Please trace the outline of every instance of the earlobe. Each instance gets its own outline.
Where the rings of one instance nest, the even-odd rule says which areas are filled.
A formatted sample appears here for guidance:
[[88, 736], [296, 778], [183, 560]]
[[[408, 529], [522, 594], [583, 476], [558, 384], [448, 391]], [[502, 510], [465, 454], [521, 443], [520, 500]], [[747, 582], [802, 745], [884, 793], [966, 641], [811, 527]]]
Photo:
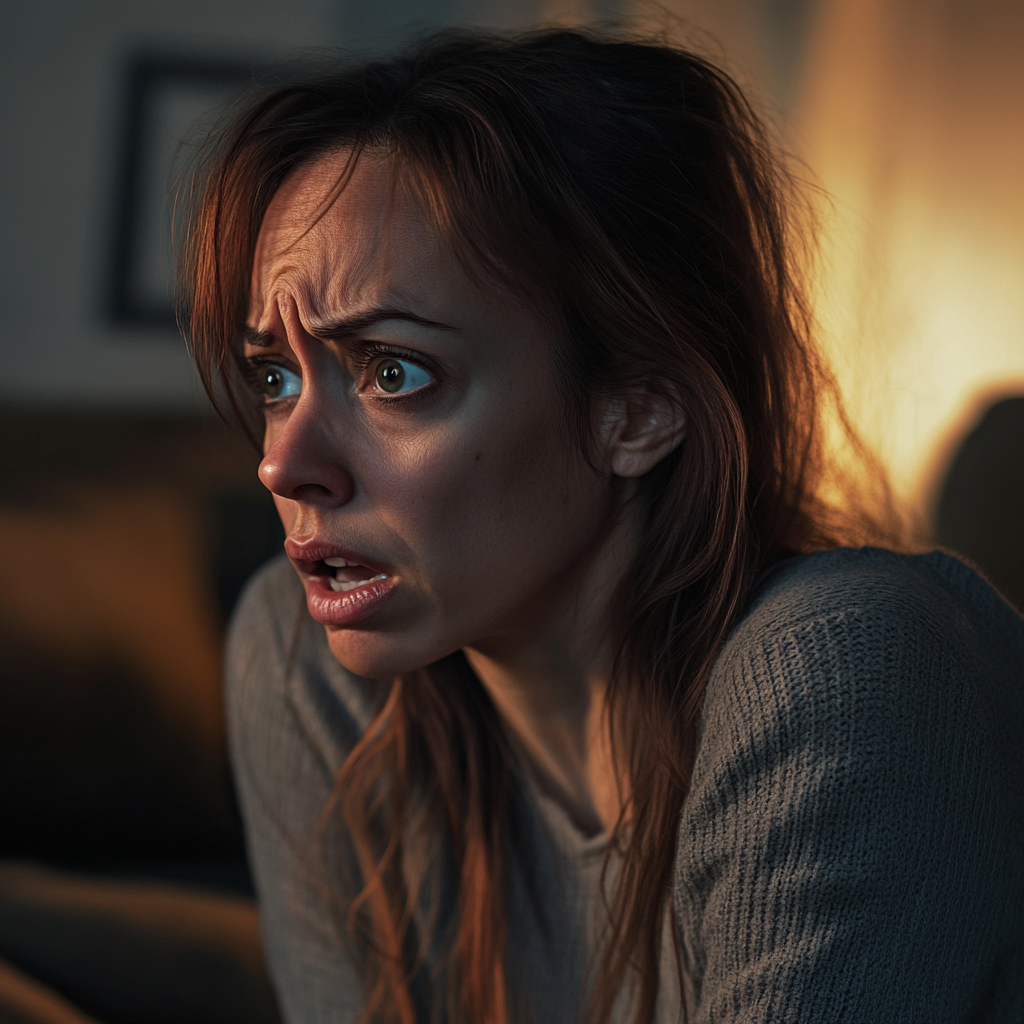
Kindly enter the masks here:
[[686, 433], [686, 416], [679, 404], [663, 396], [641, 391], [615, 403], [615, 407], [607, 410], [613, 428], [608, 439], [611, 471], [616, 476], [630, 478], [643, 476], [680, 445]]

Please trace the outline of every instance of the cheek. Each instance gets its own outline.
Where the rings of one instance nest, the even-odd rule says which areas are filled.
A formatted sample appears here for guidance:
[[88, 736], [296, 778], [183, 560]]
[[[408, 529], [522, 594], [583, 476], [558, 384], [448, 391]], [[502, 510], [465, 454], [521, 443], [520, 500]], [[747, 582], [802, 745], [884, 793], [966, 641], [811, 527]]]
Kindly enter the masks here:
[[401, 443], [391, 444], [373, 452], [363, 462], [361, 474], [372, 505], [387, 522], [393, 533], [418, 548], [420, 557], [425, 553], [423, 546], [450, 522], [460, 517], [476, 485], [477, 467], [457, 431], [450, 428], [433, 430]]
[[565, 431], [548, 416], [515, 421], [506, 417], [503, 423], [477, 424], [471, 429], [446, 429], [410, 444], [383, 465], [377, 479], [378, 494], [385, 499], [390, 529], [410, 546], [414, 560], [424, 566], [435, 580], [485, 572], [488, 566], [505, 570], [530, 560], [530, 553], [564, 542], [563, 534], [587, 527], [580, 519], [602, 513], [600, 482], [565, 438]]

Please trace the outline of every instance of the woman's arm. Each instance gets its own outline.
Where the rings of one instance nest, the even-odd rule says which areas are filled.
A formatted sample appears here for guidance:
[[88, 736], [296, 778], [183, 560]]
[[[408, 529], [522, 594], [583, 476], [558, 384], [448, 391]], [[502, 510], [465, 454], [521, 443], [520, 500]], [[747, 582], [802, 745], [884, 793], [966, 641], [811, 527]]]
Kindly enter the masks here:
[[1022, 789], [1024, 626], [968, 569], [941, 555], [907, 558], [882, 552], [838, 552], [802, 559], [781, 575], [728, 642], [709, 685], [694, 783], [682, 817], [677, 858], [676, 909], [694, 983], [691, 1024], [710, 1022], [999, 1022], [1024, 1019]]
[[323, 860], [325, 841], [319, 822], [332, 792], [335, 774], [368, 720], [370, 698], [364, 682], [348, 674], [331, 655], [320, 628], [306, 616], [302, 589], [289, 563], [283, 559], [271, 563], [250, 583], [232, 623], [227, 652], [227, 698], [232, 757], [256, 882], [268, 961], [285, 1019], [293, 1024], [349, 1024], [359, 1016], [362, 994], [352, 963], [345, 954]]

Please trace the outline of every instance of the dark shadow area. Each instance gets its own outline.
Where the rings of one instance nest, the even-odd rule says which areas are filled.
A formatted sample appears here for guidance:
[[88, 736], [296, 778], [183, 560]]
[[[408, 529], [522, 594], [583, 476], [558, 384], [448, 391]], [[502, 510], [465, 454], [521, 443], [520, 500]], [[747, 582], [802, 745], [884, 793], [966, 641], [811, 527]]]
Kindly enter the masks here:
[[1024, 609], [1024, 400], [1024, 396], [1003, 399], [992, 405], [962, 443], [952, 461], [938, 500], [936, 516], [936, 538], [939, 543], [965, 556], [977, 565], [1010, 602], [1020, 609]]
[[214, 576], [214, 586], [222, 621], [226, 623], [242, 590], [255, 568], [281, 552], [284, 540], [283, 526], [268, 492], [256, 493], [244, 491], [217, 494], [211, 504], [210, 535], [212, 547], [210, 561]]
[[247, 578], [280, 548], [283, 535], [272, 501], [256, 479], [257, 455], [240, 436], [211, 419], [8, 414], [0, 415], [8, 446], [8, 471], [0, 482], [0, 934], [0, 1023], [99, 1020], [109, 1024], [157, 1024], [191, 1021], [273, 1024], [277, 1015], [262, 959], [258, 922], [227, 758], [221, 690], [221, 648], [224, 626]]
[[97, 867], [157, 862], [242, 862], [241, 840], [226, 777], [211, 763], [197, 771], [192, 756], [196, 745], [168, 725], [144, 685], [119, 665], [75, 665], [60, 662], [9, 637], [0, 637], [4, 660], [4, 680], [0, 692], [0, 817], [4, 821], [0, 857], [29, 857], [59, 864]]
[[[63, 873], [26, 864], [0, 863], [0, 946], [17, 951], [6, 958], [8, 968], [17, 973], [5, 980], [0, 959], [0, 1021], [4, 1021], [4, 996], [14, 989], [8, 1004], [17, 998], [17, 981], [68, 1001], [78, 1011], [109, 1024], [277, 1024], [277, 1009], [263, 963], [258, 916], [252, 900], [206, 888]], [[38, 1011], [27, 1019], [40, 1019]]]

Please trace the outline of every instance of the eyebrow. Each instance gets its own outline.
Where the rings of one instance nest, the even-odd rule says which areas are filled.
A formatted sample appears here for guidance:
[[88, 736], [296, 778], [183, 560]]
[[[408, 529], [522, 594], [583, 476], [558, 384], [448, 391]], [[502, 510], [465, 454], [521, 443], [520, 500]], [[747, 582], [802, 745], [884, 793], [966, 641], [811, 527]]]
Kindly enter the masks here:
[[[309, 323], [306, 328], [316, 337], [332, 340], [338, 340], [367, 329], [385, 321], [404, 321], [429, 329], [447, 331], [457, 330], [453, 326], [425, 318], [411, 312], [394, 307], [374, 307], [364, 312], [347, 317]], [[270, 347], [278, 340], [271, 331], [261, 331], [247, 325], [242, 330], [244, 340], [247, 344], [260, 348]]]
[[276, 338], [272, 331], [260, 331], [247, 325], [243, 325], [242, 330], [243, 339], [247, 345], [260, 348], [265, 348], [270, 347], [275, 343]]

